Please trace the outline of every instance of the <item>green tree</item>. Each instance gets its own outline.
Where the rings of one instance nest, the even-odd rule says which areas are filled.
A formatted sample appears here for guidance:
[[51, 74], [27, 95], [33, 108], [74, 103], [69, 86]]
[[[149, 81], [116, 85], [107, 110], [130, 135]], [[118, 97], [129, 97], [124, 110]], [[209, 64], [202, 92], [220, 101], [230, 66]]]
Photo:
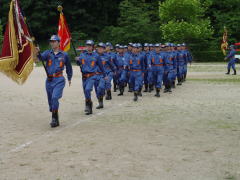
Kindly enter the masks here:
[[204, 18], [207, 4], [202, 5], [199, 0], [181, 0], [183, 1], [175, 0], [167, 0], [160, 4], [160, 18], [163, 23], [160, 27], [163, 35], [164, 40], [179, 43], [185, 42], [188, 43], [198, 43], [201, 47], [201, 43], [205, 43], [212, 38], [213, 31], [210, 24], [210, 20], [208, 18]]
[[238, 41], [240, 41], [240, 35], [239, 31], [240, 27], [240, 20], [239, 22], [240, 16], [240, 5], [239, 0], [220, 0], [222, 1], [216, 0], [211, 0], [212, 2], [206, 13], [206, 16], [210, 17], [212, 26], [213, 26], [214, 30], [214, 37], [216, 40], [218, 44], [219, 44], [222, 38], [224, 26], [226, 26], [228, 31], [229, 37], [230, 42], [232, 43]]
[[[90, 0], [92, 1], [81, 0], [77, 1], [73, 0], [63, 0], [59, 1], [49, 0], [39, 0], [41, 1], [33, 0], [21, 0], [20, 3], [25, 15], [26, 15], [28, 23], [31, 28], [33, 33], [37, 40], [41, 41], [45, 41], [52, 34], [57, 32], [59, 13], [57, 9], [58, 4], [63, 5], [65, 15], [71, 32], [76, 35], [78, 34], [80, 37], [78, 38], [92, 38], [96, 39], [99, 33], [105, 26], [116, 25], [117, 19], [119, 12], [118, 7], [121, 0]], [[9, 8], [9, 0], [0, 0], [0, 18], [5, 26]]]
[[157, 21], [153, 22], [152, 19], [157, 19], [159, 18], [155, 15], [155, 17], [153, 11], [151, 8], [150, 4], [149, 4], [144, 1], [140, 2], [135, 0], [123, 0], [125, 1], [121, 2], [119, 8], [120, 12], [120, 16], [118, 19], [118, 25], [116, 26], [111, 26], [104, 28], [100, 35], [99, 39], [106, 41], [111, 41], [114, 43], [127, 43], [131, 41], [132, 42], [156, 42], [160, 40], [161, 38], [159, 28], [159, 22]]

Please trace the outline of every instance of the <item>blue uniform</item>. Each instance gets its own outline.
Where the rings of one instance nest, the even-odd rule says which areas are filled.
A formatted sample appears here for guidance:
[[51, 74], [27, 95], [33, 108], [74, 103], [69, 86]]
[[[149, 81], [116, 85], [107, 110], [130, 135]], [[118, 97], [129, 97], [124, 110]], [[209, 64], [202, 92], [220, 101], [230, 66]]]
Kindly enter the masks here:
[[174, 72], [173, 79], [171, 79], [175, 82], [177, 75], [177, 66], [178, 56], [177, 51], [173, 51], [171, 52], [173, 55], [175, 67], [174, 65]]
[[[132, 91], [132, 87], [130, 83], [130, 74], [129, 69], [125, 69], [126, 77], [125, 75], [126, 82], [127, 82], [129, 86], [129, 90]], [[124, 53], [124, 60], [126, 61], [128, 59], [131, 54], [132, 56], [132, 52], [128, 51]]]
[[235, 57], [236, 51], [237, 50], [232, 49], [226, 57], [228, 60], [229, 58], [228, 66], [229, 67], [227, 67], [230, 72], [231, 67], [233, 70], [237, 70], [235, 68], [235, 64], [237, 60]]
[[184, 68], [186, 60], [186, 56], [184, 52], [185, 51], [180, 50], [179, 52], [178, 50], [177, 63], [177, 74], [178, 78], [182, 78], [184, 73]]
[[129, 70], [130, 74], [129, 78], [129, 82], [135, 92], [139, 91], [142, 86], [143, 78], [143, 73], [142, 75], [144, 68], [144, 60], [142, 55], [140, 54], [135, 54], [131, 53], [127, 58], [125, 62], [125, 66], [127, 66]]
[[188, 50], [184, 50], [185, 54], [185, 60], [183, 72], [185, 77], [186, 77], [187, 72], [187, 68], [188, 62], [189, 64], [192, 60], [192, 57], [189, 51]]
[[115, 64], [117, 69], [116, 78], [117, 84], [122, 87], [123, 87], [126, 81], [126, 73], [127, 73], [125, 69], [124, 71], [124, 60], [125, 62], [124, 54], [118, 54], [117, 53], [116, 58]]
[[39, 55], [41, 60], [46, 61], [46, 66], [49, 77], [46, 81], [46, 92], [47, 92], [49, 108], [50, 112], [58, 111], [59, 107], [59, 100], [62, 96], [64, 87], [65, 87], [65, 79], [63, 75], [64, 67], [66, 67], [67, 78], [70, 82], [73, 74], [71, 63], [68, 55], [66, 52], [60, 51], [56, 54], [54, 54], [53, 50], [47, 50]]
[[103, 69], [105, 73], [107, 78], [105, 83], [106, 85], [106, 90], [111, 90], [111, 84], [113, 77], [114, 74], [116, 70], [115, 66], [112, 59], [111, 58], [108, 54], [105, 53], [101, 55], [99, 53], [100, 62], [102, 63]]
[[174, 59], [174, 55], [169, 51], [168, 51], [164, 53], [166, 58], [165, 59], [164, 73], [164, 77], [163, 80], [165, 85], [171, 85], [172, 83], [172, 81], [174, 77], [174, 69], [176, 69], [176, 61]]
[[[108, 53], [104, 53], [108, 55], [111, 62], [114, 66], [116, 66], [115, 62], [116, 64], [116, 53], [114, 52], [106, 52]], [[112, 76], [111, 82], [112, 80], [113, 79], [114, 84], [117, 84], [117, 78], [116, 74], [113, 74], [113, 78]]]
[[156, 88], [160, 89], [162, 86], [164, 70], [165, 60], [166, 62], [165, 58], [166, 60], [165, 54], [162, 52], [159, 53], [156, 52], [152, 53], [152, 54], [150, 58], [151, 59], [149, 65], [149, 67], [151, 67], [153, 83], [154, 84]]
[[99, 57], [97, 53], [93, 52], [92, 53], [86, 52], [85, 52], [81, 54], [77, 62], [78, 65], [80, 65], [82, 73], [83, 79], [83, 85], [84, 93], [86, 100], [91, 100], [91, 92], [93, 89], [94, 84], [95, 86], [96, 81], [100, 81], [101, 79], [101, 78], [105, 77], [105, 73], [103, 69], [102, 64]]
[[[150, 85], [153, 85], [153, 78], [152, 69], [148, 67], [148, 76], [147, 80]], [[149, 65], [151, 62], [151, 55], [155, 53], [155, 51], [149, 51], [148, 55], [147, 56], [147, 61]]]

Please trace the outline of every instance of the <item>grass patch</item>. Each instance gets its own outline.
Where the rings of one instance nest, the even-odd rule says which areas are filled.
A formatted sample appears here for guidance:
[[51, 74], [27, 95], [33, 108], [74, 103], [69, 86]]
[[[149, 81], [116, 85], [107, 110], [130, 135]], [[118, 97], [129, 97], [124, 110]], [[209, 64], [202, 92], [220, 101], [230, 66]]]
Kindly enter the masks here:
[[216, 78], [208, 79], [210, 78], [206, 79], [190, 78], [188, 78], [188, 81], [199, 82], [214, 83], [218, 84], [231, 83], [236, 84], [240, 83], [240, 79], [238, 78]]

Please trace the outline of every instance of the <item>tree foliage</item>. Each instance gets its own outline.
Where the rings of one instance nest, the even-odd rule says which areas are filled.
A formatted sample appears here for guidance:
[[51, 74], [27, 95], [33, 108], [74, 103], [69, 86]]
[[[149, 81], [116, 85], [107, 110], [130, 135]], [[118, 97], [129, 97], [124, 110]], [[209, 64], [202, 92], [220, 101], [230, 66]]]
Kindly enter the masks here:
[[120, 43], [135, 42], [155, 42], [161, 39], [159, 27], [159, 18], [156, 12], [157, 12], [156, 7], [158, 8], [156, 1], [154, 2], [155, 6], [151, 6], [154, 4], [151, 2], [147, 3], [134, 0], [125, 0], [121, 2], [119, 8], [120, 12], [120, 16], [118, 19], [118, 26], [111, 26], [107, 27], [102, 31], [100, 35], [100, 39], [107, 41], [114, 40], [112, 41]]
[[199, 0], [181, 0], [183, 1], [175, 0], [167, 0], [160, 4], [160, 18], [163, 23], [161, 26], [161, 28], [164, 40], [172, 42], [182, 43], [180, 42], [195, 43], [203, 43], [212, 38], [213, 31], [211, 27], [211, 23], [208, 18], [204, 18], [206, 9], [202, 5]]

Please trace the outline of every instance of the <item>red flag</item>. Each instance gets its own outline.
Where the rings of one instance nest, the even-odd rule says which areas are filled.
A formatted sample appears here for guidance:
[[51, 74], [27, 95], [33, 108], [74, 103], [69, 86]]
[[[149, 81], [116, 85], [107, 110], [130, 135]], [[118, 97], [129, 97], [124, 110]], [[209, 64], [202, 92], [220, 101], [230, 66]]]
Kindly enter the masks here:
[[32, 71], [34, 62], [33, 57], [33, 49], [34, 49], [32, 40], [31, 40], [29, 32], [20, 8], [18, 0], [13, 0], [10, 5], [10, 9], [9, 13], [8, 22], [5, 33], [4, 38], [2, 52], [0, 58], [0, 71], [15, 81], [19, 84], [23, 84], [26, 80]]
[[68, 51], [70, 49], [71, 35], [67, 24], [66, 19], [62, 11], [62, 9], [60, 9], [60, 15], [59, 22], [58, 31], [58, 35], [60, 38], [61, 39], [60, 44], [60, 49], [64, 51]]
[[224, 25], [224, 30], [223, 39], [221, 45], [221, 49], [224, 55], [226, 55], [226, 51], [228, 47], [228, 41], [227, 43], [228, 39], [228, 33], [226, 28]]

